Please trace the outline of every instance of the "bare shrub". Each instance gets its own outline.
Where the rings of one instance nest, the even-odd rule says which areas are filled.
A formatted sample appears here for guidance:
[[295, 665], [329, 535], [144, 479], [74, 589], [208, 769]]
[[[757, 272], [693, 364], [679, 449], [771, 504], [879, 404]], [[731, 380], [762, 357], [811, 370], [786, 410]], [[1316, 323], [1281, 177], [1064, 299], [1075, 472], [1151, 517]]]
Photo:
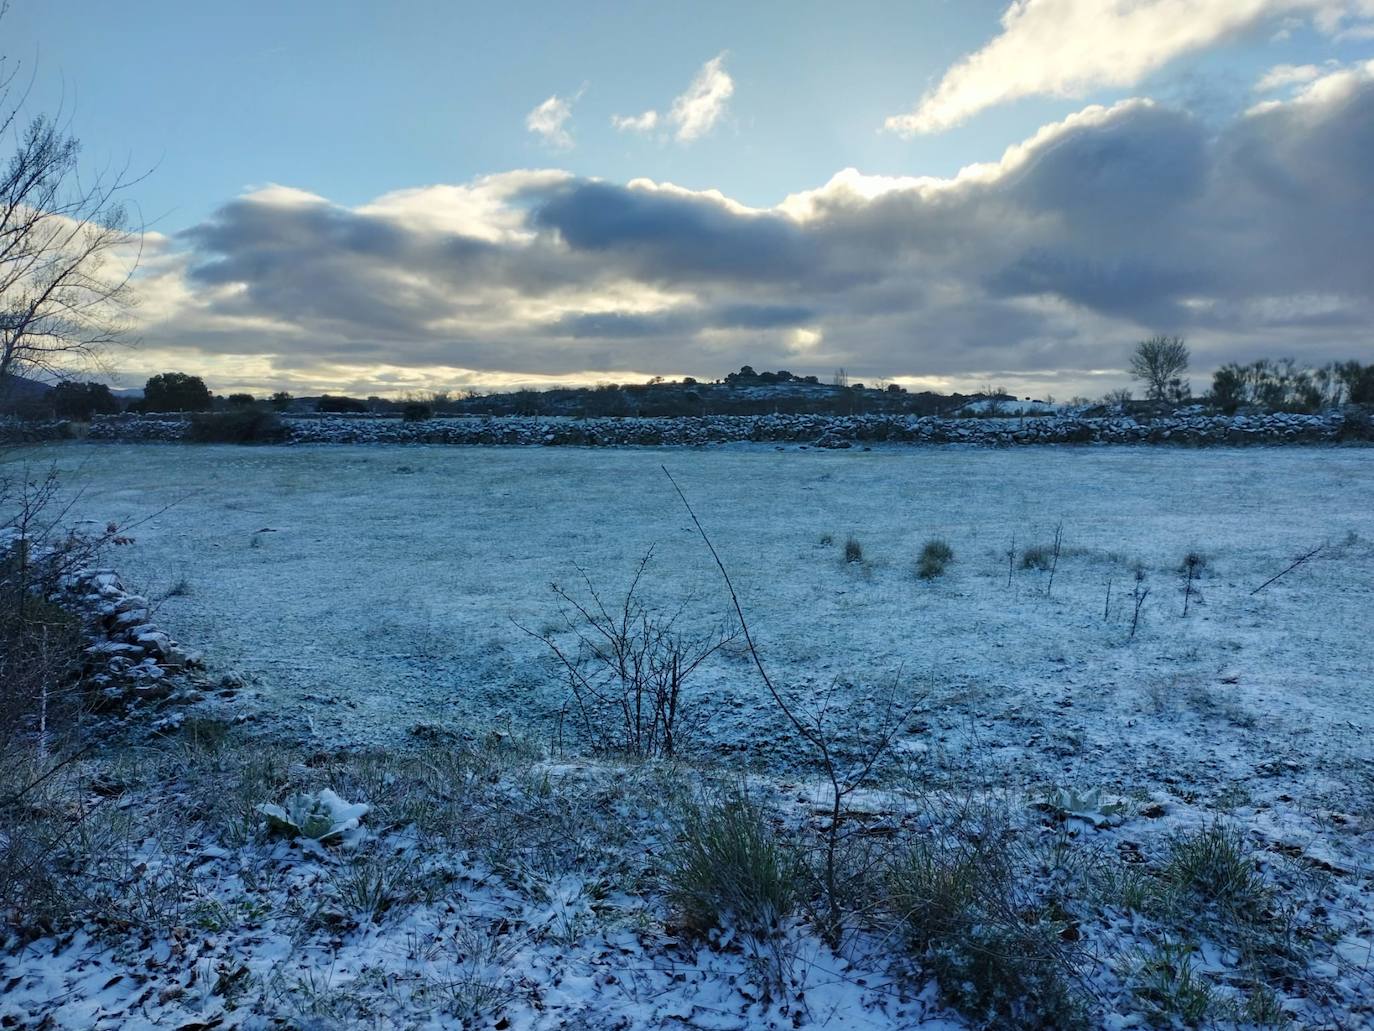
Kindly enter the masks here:
[[40, 472], [16, 460], [0, 472], [0, 912], [22, 904], [28, 925], [45, 913], [58, 913], [68, 905], [71, 885], [83, 862], [77, 844], [90, 810], [82, 797], [67, 790], [67, 780], [84, 751], [80, 730], [85, 701], [81, 683], [85, 641], [80, 619], [63, 606], [72, 574], [95, 563], [104, 547], [129, 541], [121, 528], [111, 523], [97, 533], [79, 534], [64, 526], [77, 497], [64, 494], [55, 467]]
[[1190, 550], [1184, 557], [1180, 565], [1180, 572], [1184, 579], [1184, 598], [1183, 617], [1187, 615], [1192, 597], [1197, 593], [1194, 584], [1201, 576], [1207, 564], [1207, 557], [1194, 550]]
[[1132, 597], [1133, 606], [1131, 627], [1129, 636], [1132, 640], [1137, 632], [1142, 608], [1150, 592], [1150, 588], [1146, 584], [1146, 574], [1143, 566], [1137, 566], [1134, 571]]
[[830, 788], [829, 819], [821, 844], [820, 883], [823, 907], [820, 922], [822, 934], [832, 946], [838, 946], [843, 928], [842, 896], [850, 879], [844, 872], [845, 845], [855, 836], [849, 820], [848, 800], [865, 785], [920, 701], [899, 710], [896, 704], [896, 681], [881, 714], [878, 725], [866, 749], [852, 755], [839, 748], [830, 714], [831, 691], [816, 710], [806, 711], [786, 698], [770, 676], [762, 660], [730, 575], [685, 494], [665, 467], [661, 467], [679, 497], [721, 575], [750, 656], [773, 703], [799, 737], [809, 746]]
[[651, 548], [641, 559], [621, 600], [609, 607], [585, 571], [581, 571], [587, 598], [580, 598], [556, 584], [550, 586], [564, 606], [562, 634], [571, 644], [561, 643], [556, 633], [541, 633], [516, 625], [548, 647], [566, 672], [576, 715], [590, 743], [598, 749], [625, 752], [640, 758], [675, 755], [690, 719], [687, 712], [692, 702], [686, 690], [687, 682], [702, 663], [737, 637], [738, 631], [724, 622], [709, 631], [693, 634], [678, 625], [685, 609], [666, 613], [652, 607], [640, 597], [641, 581], [654, 553]]
[[859, 563], [863, 561], [863, 550], [859, 541], [851, 535], [846, 541], [843, 553], [845, 563]]

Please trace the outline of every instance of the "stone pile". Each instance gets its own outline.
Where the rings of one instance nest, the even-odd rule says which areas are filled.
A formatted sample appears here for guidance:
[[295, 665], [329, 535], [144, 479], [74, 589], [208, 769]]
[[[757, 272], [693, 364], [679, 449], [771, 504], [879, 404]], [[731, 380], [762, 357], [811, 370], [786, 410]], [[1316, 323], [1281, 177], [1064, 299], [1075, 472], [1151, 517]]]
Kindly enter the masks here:
[[184, 675], [204, 667], [201, 654], [180, 645], [153, 622], [148, 600], [126, 590], [113, 569], [78, 571], [67, 580], [68, 604], [85, 617], [90, 644], [87, 648], [86, 677], [103, 707], [114, 708], [132, 701], [163, 700], [179, 687], [190, 687]]
[[[719, 416], [668, 418], [602, 418], [476, 417], [438, 418], [417, 422], [367, 417], [334, 416], [284, 419], [290, 443], [412, 443], [458, 445], [557, 446], [695, 446], [750, 441], [837, 448], [876, 442], [1010, 447], [1040, 444], [1155, 444], [1192, 446], [1312, 444], [1374, 440], [1374, 420], [1368, 410], [1354, 408], [1310, 414], [1280, 413], [1223, 415], [1192, 409], [1154, 417], [1061, 415], [1031, 418], [944, 418], [886, 414], [843, 416], [805, 415]], [[90, 439], [126, 442], [180, 441], [188, 438], [189, 420], [182, 416], [124, 416], [100, 418], [91, 426]]]

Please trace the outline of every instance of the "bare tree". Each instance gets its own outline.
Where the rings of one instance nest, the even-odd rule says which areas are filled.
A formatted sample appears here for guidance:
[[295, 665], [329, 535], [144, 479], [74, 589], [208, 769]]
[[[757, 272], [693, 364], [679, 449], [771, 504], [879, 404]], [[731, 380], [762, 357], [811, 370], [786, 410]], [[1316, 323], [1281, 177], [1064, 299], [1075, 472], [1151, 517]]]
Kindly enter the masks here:
[[1130, 362], [1130, 373], [1133, 378], [1145, 382], [1147, 398], [1154, 400], [1181, 400], [1190, 395], [1189, 385], [1181, 378], [1189, 364], [1189, 351], [1181, 337], [1156, 336], [1138, 343], [1133, 351]]
[[0, 168], [0, 396], [11, 378], [24, 373], [55, 374], [80, 365], [97, 365], [106, 347], [120, 339], [129, 328], [130, 278], [138, 260], [142, 234], [120, 199], [137, 178], [130, 176], [127, 167], [83, 177], [79, 168], [80, 146], [65, 125], [40, 115], [23, 124], [20, 103], [9, 100], [13, 74], [0, 67], [0, 139], [12, 141], [13, 153]]
[[981, 387], [979, 392], [984, 401], [983, 412], [989, 416], [998, 416], [1003, 412], [1008, 394], [1004, 387], [989, 383]]

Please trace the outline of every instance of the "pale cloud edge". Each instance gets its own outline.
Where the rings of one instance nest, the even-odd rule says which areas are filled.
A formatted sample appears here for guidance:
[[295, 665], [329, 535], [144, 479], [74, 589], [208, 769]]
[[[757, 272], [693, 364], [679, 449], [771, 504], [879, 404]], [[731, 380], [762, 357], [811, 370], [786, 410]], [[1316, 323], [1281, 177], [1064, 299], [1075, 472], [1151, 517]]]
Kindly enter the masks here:
[[908, 138], [952, 129], [988, 108], [1032, 96], [1078, 98], [1095, 88], [1130, 88], [1181, 56], [1207, 49], [1267, 22], [1283, 22], [1283, 32], [1289, 32], [1293, 19], [1309, 20], [1318, 30], [1334, 37], [1368, 31], [1363, 19], [1374, 18], [1374, 0], [1141, 0], [1133, 4], [1104, 3], [1099, 0], [1014, 0], [1001, 17], [1001, 32], [985, 46], [954, 64], [910, 112], [887, 117], [883, 128]]

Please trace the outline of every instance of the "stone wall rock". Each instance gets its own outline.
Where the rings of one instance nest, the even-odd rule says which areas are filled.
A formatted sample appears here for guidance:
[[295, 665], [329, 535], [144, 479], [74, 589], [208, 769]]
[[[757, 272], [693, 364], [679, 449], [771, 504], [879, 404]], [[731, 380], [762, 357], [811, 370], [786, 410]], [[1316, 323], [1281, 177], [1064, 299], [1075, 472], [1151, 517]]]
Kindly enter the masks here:
[[26, 420], [9, 417], [0, 417], [0, 444], [36, 443], [70, 438], [73, 434], [71, 423], [65, 420], [50, 419], [46, 420]]

